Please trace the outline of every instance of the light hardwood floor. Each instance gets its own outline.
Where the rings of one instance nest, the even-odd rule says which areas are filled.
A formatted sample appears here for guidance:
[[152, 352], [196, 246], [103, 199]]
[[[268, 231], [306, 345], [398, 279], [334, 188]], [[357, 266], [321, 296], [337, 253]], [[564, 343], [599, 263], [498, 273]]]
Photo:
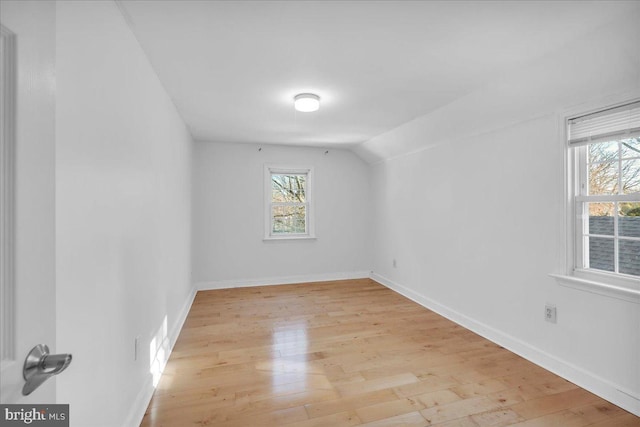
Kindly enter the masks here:
[[369, 279], [207, 291], [198, 293], [157, 389], [146, 412], [142, 426], [292, 427], [337, 426], [522, 426], [603, 427], [640, 426], [639, 418], [434, 313]]

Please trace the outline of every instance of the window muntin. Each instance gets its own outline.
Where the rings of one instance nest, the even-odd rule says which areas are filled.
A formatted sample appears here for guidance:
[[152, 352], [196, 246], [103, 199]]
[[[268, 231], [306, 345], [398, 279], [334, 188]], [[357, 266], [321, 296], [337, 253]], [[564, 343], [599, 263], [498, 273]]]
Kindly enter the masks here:
[[576, 239], [574, 267], [578, 270], [604, 272], [634, 279], [640, 278], [640, 102], [569, 120], [569, 147], [575, 159], [576, 188], [572, 198], [576, 214], [575, 235]]
[[302, 168], [265, 166], [265, 192], [266, 206], [265, 239], [292, 238], [313, 238], [313, 221], [311, 199], [312, 168]]

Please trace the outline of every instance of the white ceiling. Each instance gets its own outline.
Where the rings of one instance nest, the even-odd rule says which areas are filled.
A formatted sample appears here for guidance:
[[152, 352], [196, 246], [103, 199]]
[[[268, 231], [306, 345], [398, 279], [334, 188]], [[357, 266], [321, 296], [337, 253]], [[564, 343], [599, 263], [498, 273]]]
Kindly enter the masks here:
[[[353, 146], [449, 103], [509, 71], [537, 58], [624, 14], [633, 7], [634, 2], [524, 1], [214, 1], [120, 0], [118, 4], [195, 139], [203, 141], [269, 143], [314, 146]], [[321, 109], [314, 113], [296, 113], [293, 109], [293, 96], [301, 92], [312, 92], [321, 96]]]

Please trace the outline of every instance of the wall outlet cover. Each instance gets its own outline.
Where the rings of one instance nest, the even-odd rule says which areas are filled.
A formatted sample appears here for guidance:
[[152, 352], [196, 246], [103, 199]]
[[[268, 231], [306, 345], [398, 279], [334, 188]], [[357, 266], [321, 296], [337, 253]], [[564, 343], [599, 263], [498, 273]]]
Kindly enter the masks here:
[[553, 305], [549, 304], [545, 305], [545, 320], [552, 323], [557, 323], [557, 310], [555, 306]]

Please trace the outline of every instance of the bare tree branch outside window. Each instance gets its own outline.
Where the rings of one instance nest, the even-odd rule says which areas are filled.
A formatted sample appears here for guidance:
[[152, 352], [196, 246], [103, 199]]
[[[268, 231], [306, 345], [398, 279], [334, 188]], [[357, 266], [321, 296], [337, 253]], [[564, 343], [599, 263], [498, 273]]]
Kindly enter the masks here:
[[272, 186], [272, 210], [271, 214], [273, 219], [272, 232], [286, 234], [301, 234], [306, 232], [306, 175], [292, 174], [271, 174]]

